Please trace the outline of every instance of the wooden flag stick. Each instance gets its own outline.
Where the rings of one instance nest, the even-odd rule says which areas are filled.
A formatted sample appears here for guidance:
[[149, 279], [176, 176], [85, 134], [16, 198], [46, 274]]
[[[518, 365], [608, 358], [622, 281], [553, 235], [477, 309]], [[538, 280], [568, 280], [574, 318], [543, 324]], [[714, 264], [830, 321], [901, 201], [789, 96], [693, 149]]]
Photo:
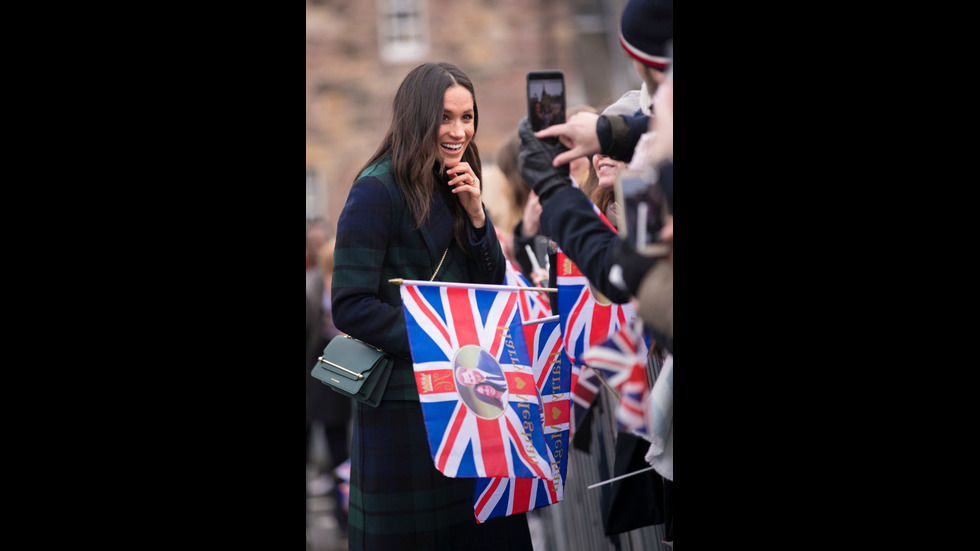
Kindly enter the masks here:
[[558, 321], [560, 318], [560, 316], [556, 315], [553, 316], [536, 319], [526, 321], [522, 321], [522, 325], [530, 325], [549, 322], [554, 321]]
[[590, 366], [590, 368], [602, 384], [616, 399], [618, 401], [620, 398], [619, 394], [607, 383], [605, 379], [598, 370]]
[[413, 280], [398, 278], [389, 279], [389, 283], [399, 285], [436, 286], [462, 288], [482, 290], [499, 291], [525, 291], [548, 292], [557, 292], [558, 288], [533, 287], [486, 284], [477, 284], [450, 282], [435, 281]]
[[655, 467], [651, 466], [646, 468], [642, 469], [623, 475], [601, 482], [588, 486], [587, 489], [592, 489], [599, 486], [617, 481], [628, 477], [648, 471]]
[[532, 264], [532, 269], [536, 271], [541, 269], [541, 267], [537, 260], [536, 256], [530, 245], [526, 245], [524, 246], [526, 253], [527, 253]]

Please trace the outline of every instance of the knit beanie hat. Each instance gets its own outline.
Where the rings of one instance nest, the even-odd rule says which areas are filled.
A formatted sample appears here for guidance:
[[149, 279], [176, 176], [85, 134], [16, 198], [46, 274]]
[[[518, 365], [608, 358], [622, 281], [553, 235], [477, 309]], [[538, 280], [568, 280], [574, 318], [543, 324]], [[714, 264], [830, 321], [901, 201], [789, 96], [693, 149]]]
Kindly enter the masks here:
[[665, 71], [669, 64], [667, 44], [673, 37], [673, 0], [628, 0], [621, 17], [620, 32], [620, 41], [623, 47], [630, 56], [644, 64], [660, 71]]
[[617, 101], [607, 107], [602, 111], [601, 115], [623, 115], [631, 118], [637, 111], [641, 110], [640, 97], [641, 99], [641, 90], [631, 90], [622, 95]]

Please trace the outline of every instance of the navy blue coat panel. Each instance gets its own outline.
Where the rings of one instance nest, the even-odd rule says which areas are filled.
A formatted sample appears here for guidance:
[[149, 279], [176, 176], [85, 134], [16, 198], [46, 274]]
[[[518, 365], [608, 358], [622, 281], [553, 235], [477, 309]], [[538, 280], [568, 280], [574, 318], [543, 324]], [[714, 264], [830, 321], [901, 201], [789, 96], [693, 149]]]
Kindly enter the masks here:
[[390, 161], [386, 160], [366, 169], [354, 183], [338, 221], [332, 289], [334, 323], [340, 331], [381, 348], [395, 356], [393, 372], [383, 399], [418, 399], [399, 285], [388, 282], [391, 278], [430, 280], [444, 252], [449, 250], [435, 280], [487, 284], [503, 284], [505, 279], [505, 258], [488, 214], [484, 228], [476, 229], [467, 223], [471, 254], [467, 255], [455, 242], [449, 201], [458, 201], [447, 186], [432, 197], [430, 218], [420, 229], [416, 227], [401, 191], [395, 183], [390, 170]]
[[569, 186], [553, 193], [543, 206], [540, 218], [540, 232], [555, 241], [568, 258], [570, 258], [591, 283], [610, 300], [616, 303], [629, 302], [630, 294], [615, 287], [609, 282], [609, 273], [613, 263], [613, 254], [615, 242], [619, 237], [599, 217], [594, 210], [592, 202], [580, 189]]

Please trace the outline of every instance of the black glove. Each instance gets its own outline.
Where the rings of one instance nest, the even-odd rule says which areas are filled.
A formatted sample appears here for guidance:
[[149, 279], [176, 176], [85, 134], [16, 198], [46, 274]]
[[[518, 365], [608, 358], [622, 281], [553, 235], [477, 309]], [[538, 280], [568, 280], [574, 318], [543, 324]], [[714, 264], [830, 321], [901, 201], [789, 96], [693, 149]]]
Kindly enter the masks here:
[[559, 154], [569, 149], [556, 140], [552, 143], [538, 139], [535, 135], [526, 116], [519, 123], [519, 134], [521, 142], [518, 164], [519, 171], [524, 179], [538, 196], [542, 207], [553, 192], [567, 186], [572, 186], [572, 181], [569, 175], [569, 167], [567, 163], [559, 167], [552, 166], [553, 159]]
[[613, 249], [612, 260], [613, 265], [610, 271], [610, 282], [622, 291], [629, 292], [631, 296], [636, 296], [643, 278], [660, 258], [646, 256], [637, 252], [633, 245], [626, 239], [617, 239]]

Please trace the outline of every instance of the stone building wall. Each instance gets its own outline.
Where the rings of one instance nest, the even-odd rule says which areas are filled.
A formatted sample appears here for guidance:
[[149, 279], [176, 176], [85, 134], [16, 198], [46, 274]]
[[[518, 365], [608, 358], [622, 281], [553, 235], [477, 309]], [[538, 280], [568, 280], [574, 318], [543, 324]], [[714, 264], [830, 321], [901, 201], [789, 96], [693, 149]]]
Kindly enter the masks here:
[[[484, 166], [484, 201], [496, 223], [508, 232], [517, 219], [510, 211], [510, 194], [495, 166], [496, 152], [514, 132], [525, 111], [525, 74], [534, 69], [561, 69], [566, 75], [568, 107], [589, 103], [600, 109], [620, 95], [604, 82], [585, 82], [585, 75], [612, 82], [610, 64], [622, 74], [626, 59], [612, 48], [602, 25], [618, 24], [621, 0], [424, 0], [429, 48], [426, 54], [414, 60], [388, 62], [381, 57], [379, 35], [379, 10], [385, 0], [307, 0], [306, 31], [307, 93], [306, 164], [316, 189], [312, 212], [335, 225], [357, 171], [375, 151], [390, 123], [392, 99], [399, 83], [414, 66], [424, 61], [448, 61], [462, 68], [474, 82], [481, 120], [476, 139]], [[613, 12], [617, 17], [603, 19], [603, 12]]]

